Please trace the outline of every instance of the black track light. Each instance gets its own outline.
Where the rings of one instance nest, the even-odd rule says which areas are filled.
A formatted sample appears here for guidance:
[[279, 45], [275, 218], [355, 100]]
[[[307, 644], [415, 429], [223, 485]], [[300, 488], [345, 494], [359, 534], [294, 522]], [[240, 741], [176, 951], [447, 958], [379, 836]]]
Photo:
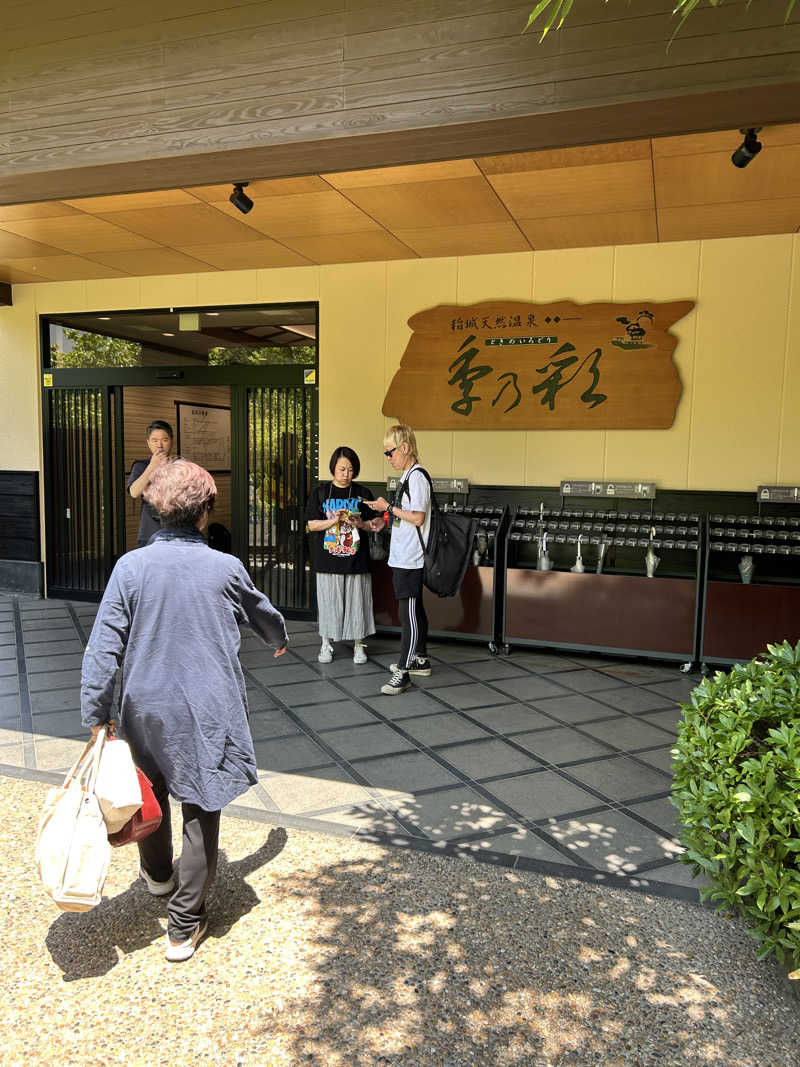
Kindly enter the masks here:
[[749, 165], [749, 164], [762, 149], [762, 144], [757, 138], [757, 133], [760, 131], [761, 127], [755, 128], [744, 128], [740, 130], [745, 136], [742, 145], [734, 151], [731, 158], [734, 165], [738, 168], [743, 168]]
[[249, 212], [253, 206], [253, 200], [242, 190], [250, 183], [246, 182], [236, 182], [232, 193], [229, 198], [230, 202], [241, 212], [245, 214]]

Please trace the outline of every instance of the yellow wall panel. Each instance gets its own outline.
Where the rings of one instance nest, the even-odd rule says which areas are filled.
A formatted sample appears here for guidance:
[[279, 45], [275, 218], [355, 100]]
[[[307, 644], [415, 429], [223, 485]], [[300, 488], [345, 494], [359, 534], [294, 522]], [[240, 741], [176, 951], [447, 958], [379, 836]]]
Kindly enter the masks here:
[[[476, 484], [520, 484], [525, 482], [525, 445], [526, 435], [524, 431], [469, 432], [456, 431], [453, 435], [453, 475], [466, 476]], [[461, 257], [458, 262], [458, 304], [470, 304], [490, 299], [531, 300], [533, 287], [534, 252]]]
[[198, 274], [185, 274], [183, 275], [157, 275], [140, 278], [140, 293], [141, 307], [146, 308], [179, 307], [192, 307], [198, 304], [197, 290]]
[[[34, 287], [37, 314], [50, 314], [85, 311], [90, 310], [87, 300], [87, 281], [69, 281], [38, 284]], [[18, 291], [15, 286], [14, 292]]]
[[458, 260], [458, 303], [467, 304], [490, 299], [507, 299], [530, 300], [533, 286], [533, 274], [534, 252], [523, 252], [497, 255], [465, 256]]
[[253, 270], [243, 270], [201, 274], [197, 275], [197, 302], [199, 306], [210, 304], [241, 304], [256, 303], [258, 299], [257, 273]]
[[[529, 431], [524, 434], [524, 477], [521, 484], [532, 485], [557, 485], [563, 479], [595, 479], [602, 480], [604, 468], [603, 444], [606, 434], [602, 431], [545, 431]], [[513, 435], [505, 434], [510, 439]]]
[[320, 470], [323, 477], [327, 475], [329, 455], [338, 445], [349, 445], [360, 455], [362, 479], [380, 481], [386, 476], [381, 446], [384, 424], [381, 408], [383, 393], [386, 338], [386, 264], [360, 263], [320, 269], [320, 320], [319, 324], [320, 396]]
[[689, 467], [689, 489], [752, 489], [760, 482], [773, 482], [777, 476], [777, 455], [785, 353], [792, 235], [705, 241], [701, 250], [698, 322]]
[[663, 488], [752, 490], [759, 481], [800, 481], [800, 246], [800, 236], [782, 235], [698, 242], [294, 268], [90, 282], [59, 282], [14, 287], [14, 307], [0, 310], [0, 464], [7, 469], [34, 469], [40, 465], [40, 428], [37, 315], [130, 306], [155, 307], [229, 303], [320, 301], [320, 445], [322, 473], [333, 446], [348, 442], [361, 455], [363, 479], [382, 482], [390, 472], [379, 447], [388, 421], [381, 413], [383, 398], [410, 335], [407, 320], [412, 314], [443, 302], [467, 303], [505, 297], [546, 301], [568, 298], [578, 301], [695, 298], [698, 308], [673, 328], [681, 339], [675, 356], [685, 391], [670, 431], [419, 432], [421, 459], [437, 475], [464, 475], [477, 484], [556, 484], [562, 477], [652, 477]]
[[613, 278], [614, 248], [602, 248], [551, 250], [534, 253], [535, 259], [533, 295], [534, 302], [547, 302], [559, 300], [571, 300], [581, 303], [611, 299]]
[[90, 280], [86, 282], [86, 300], [89, 310], [128, 310], [141, 306], [141, 280], [136, 278]]
[[40, 423], [40, 399], [37, 324], [35, 293], [38, 286], [14, 286], [13, 294], [14, 306], [0, 308], [0, 470], [40, 470], [41, 435], [38, 430]]
[[[548, 250], [534, 253], [533, 301], [539, 304], [568, 298], [582, 304], [611, 299], [613, 283], [614, 248]], [[606, 442], [606, 431], [530, 431], [525, 434], [525, 468], [524, 485], [554, 485], [567, 478], [602, 478], [604, 474]]]
[[784, 364], [784, 376], [780, 423], [777, 474], [778, 484], [796, 484], [800, 479], [800, 419], [798, 415], [800, 408], [800, 235], [794, 235], [791, 274], [787, 315], [788, 330]]
[[[625, 479], [638, 478], [657, 481], [660, 487], [688, 488], [688, 462], [691, 422], [697, 312], [696, 308], [673, 326], [671, 332], [679, 338], [673, 357], [679, 373], [683, 389], [672, 428], [660, 431], [607, 431], [605, 460], [603, 474], [606, 479]], [[653, 255], [653, 245], [619, 246], [615, 251], [613, 297], [614, 301], [641, 300], [644, 308], [649, 300], [663, 301], [685, 299], [697, 300], [700, 247], [699, 242], [678, 242], [655, 246], [659, 254]]]
[[[387, 342], [384, 375], [384, 392], [380, 397], [377, 407], [382, 408], [383, 396], [399, 366], [411, 333], [407, 320], [417, 312], [446, 303], [455, 303], [457, 296], [458, 260], [454, 258], [437, 258], [426, 260], [401, 260], [390, 262], [387, 266]], [[453, 434], [449, 431], [422, 431], [417, 434], [421, 460], [430, 472], [439, 476], [452, 476], [455, 472], [453, 468]], [[387, 463], [383, 472], [389, 477], [393, 472]], [[390, 425], [393, 419], [387, 416], [384, 420], [385, 427]]]
[[[293, 267], [262, 269], [256, 271], [258, 302], [265, 303], [315, 301], [319, 299], [320, 283], [320, 268], [315, 266], [309, 267]], [[370, 264], [377, 268], [383, 265]]]

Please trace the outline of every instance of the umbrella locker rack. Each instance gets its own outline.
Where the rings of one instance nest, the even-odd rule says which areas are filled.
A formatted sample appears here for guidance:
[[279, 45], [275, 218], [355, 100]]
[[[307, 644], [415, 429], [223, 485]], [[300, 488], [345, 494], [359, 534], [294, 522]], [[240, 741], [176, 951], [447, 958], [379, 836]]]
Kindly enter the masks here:
[[686, 671], [699, 659], [699, 623], [704, 577], [703, 524], [700, 514], [658, 511], [653, 483], [605, 483], [562, 483], [560, 508], [534, 501], [515, 510], [506, 544], [504, 613], [502, 639], [504, 650], [514, 645], [644, 657], [679, 662]]

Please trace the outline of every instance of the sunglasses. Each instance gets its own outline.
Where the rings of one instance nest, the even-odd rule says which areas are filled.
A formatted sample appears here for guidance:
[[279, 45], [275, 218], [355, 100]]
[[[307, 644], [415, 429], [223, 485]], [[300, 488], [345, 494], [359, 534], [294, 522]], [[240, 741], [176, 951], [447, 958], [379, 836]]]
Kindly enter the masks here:
[[397, 449], [397, 446], [396, 446], [388, 450], [385, 450], [383, 454], [386, 458], [390, 458]]

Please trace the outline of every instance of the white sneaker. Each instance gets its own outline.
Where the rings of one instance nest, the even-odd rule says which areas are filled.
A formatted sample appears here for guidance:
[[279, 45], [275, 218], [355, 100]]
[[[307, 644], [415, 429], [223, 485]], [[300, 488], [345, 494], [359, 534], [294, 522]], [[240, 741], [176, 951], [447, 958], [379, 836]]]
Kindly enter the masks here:
[[139, 871], [139, 875], [145, 883], [150, 894], [154, 896], [164, 896], [173, 892], [176, 884], [174, 875], [169, 878], [166, 882], [159, 882], [153, 879], [144, 869], [140, 864]]
[[366, 664], [368, 661], [365, 644], [361, 642], [355, 642], [353, 661], [356, 664]]
[[323, 641], [320, 651], [317, 658], [319, 663], [328, 663], [332, 662], [333, 656], [333, 649], [331, 643], [327, 641]]
[[165, 957], [169, 962], [178, 962], [187, 960], [193, 955], [200, 941], [206, 933], [208, 925], [208, 921], [204, 920], [195, 930], [189, 939], [183, 942], [177, 943], [172, 942], [167, 934], [166, 942]]

